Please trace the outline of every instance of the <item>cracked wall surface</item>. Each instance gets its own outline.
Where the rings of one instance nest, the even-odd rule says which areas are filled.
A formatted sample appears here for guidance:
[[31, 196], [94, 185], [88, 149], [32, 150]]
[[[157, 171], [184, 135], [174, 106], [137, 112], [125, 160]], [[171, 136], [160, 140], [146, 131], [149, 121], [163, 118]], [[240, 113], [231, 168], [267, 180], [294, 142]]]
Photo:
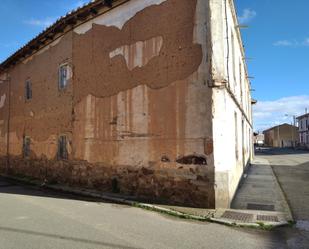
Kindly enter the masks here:
[[[140, 0], [132, 0], [98, 17], [99, 21], [87, 23], [66, 34], [51, 46], [15, 66], [10, 70], [11, 80], [11, 93], [9, 147], [11, 158], [11, 173], [22, 174], [55, 182], [94, 188], [104, 191], [113, 191], [112, 185], [117, 182], [120, 192], [148, 199], [191, 206], [214, 207], [214, 176], [211, 113], [211, 90], [206, 83], [210, 78], [206, 23], [208, 4], [202, 0], [149, 0], [143, 9], [137, 8]], [[58, 90], [58, 67], [64, 63], [68, 63], [73, 72], [67, 88], [62, 91]], [[57, 161], [57, 138], [64, 133], [68, 138], [69, 161]], [[31, 137], [31, 158], [24, 160], [22, 156], [22, 140], [25, 135]], [[29, 102], [24, 100], [24, 84], [27, 79], [31, 79], [33, 96]], [[6, 127], [0, 123], [1, 140], [5, 146]], [[5, 121], [6, 99], [0, 114]], [[6, 153], [4, 149], [0, 154], [4, 157]], [[0, 85], [2, 96], [5, 92]]]

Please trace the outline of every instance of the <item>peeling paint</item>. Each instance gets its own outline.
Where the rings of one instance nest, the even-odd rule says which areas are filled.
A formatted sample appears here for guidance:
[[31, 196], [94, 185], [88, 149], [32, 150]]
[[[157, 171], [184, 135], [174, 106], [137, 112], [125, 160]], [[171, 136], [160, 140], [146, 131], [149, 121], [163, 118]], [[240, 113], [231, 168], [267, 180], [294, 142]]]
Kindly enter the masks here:
[[136, 15], [137, 13], [141, 11], [147, 7], [154, 5], [158, 5], [166, 1], [167, 0], [132, 0], [128, 2], [121, 5], [114, 9], [109, 11], [107, 15], [103, 15], [96, 18], [82, 25], [81, 25], [74, 29], [74, 31], [78, 34], [83, 34], [90, 30], [94, 24], [104, 25], [109, 27], [112, 26], [122, 29], [126, 22]]
[[161, 37], [157, 37], [153, 38], [149, 39], [151, 40], [143, 41], [139, 41], [133, 44], [129, 45], [125, 45], [118, 48], [113, 51], [109, 55], [111, 59], [118, 55], [120, 55], [124, 57], [126, 61], [129, 70], [132, 70], [137, 67], [142, 67], [146, 65], [153, 58], [159, 55], [160, 52], [162, 47], [163, 42], [163, 38]]

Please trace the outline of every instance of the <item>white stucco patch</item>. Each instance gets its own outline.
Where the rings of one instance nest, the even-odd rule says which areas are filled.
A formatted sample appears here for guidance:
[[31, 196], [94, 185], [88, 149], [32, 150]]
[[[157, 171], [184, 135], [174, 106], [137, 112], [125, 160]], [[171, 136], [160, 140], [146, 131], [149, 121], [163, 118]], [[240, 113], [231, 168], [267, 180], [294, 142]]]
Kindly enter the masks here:
[[5, 103], [6, 98], [6, 94], [5, 94], [1, 96], [0, 99], [0, 108], [4, 108], [3, 107]]
[[120, 29], [122, 29], [123, 25], [140, 11], [147, 7], [151, 6], [152, 5], [158, 5], [167, 0], [132, 0], [122, 5], [121, 5], [116, 8], [111, 10], [107, 13], [106, 13], [87, 22], [75, 28], [74, 31], [75, 32], [79, 34], [83, 34], [85, 33], [92, 28], [92, 24], [96, 24], [108, 26], [115, 26]]
[[111, 52], [110, 53], [110, 58], [114, 58], [115, 56], [122, 55], [125, 59], [129, 70], [132, 70], [137, 67], [142, 67], [146, 65], [151, 59], [159, 55], [160, 52], [162, 47], [163, 42], [163, 38], [161, 37], [156, 37], [145, 41], [139, 41], [133, 44], [129, 45], [122, 46], [118, 48]]

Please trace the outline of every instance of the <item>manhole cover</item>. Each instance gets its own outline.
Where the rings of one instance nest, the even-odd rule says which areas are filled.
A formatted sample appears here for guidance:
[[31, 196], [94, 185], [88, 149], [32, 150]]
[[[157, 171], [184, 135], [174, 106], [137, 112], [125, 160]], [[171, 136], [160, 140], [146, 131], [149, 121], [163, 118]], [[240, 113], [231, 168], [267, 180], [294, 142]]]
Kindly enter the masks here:
[[249, 222], [252, 221], [253, 217], [253, 214], [242, 213], [238, 212], [229, 211], [225, 211], [223, 215], [221, 217], [223, 218], [237, 220], [245, 222]]
[[257, 220], [262, 221], [274, 222], [278, 222], [279, 221], [277, 216], [265, 215], [257, 215]]
[[252, 210], [257, 210], [270, 211], [274, 211], [274, 205], [262, 204], [248, 203], [247, 205], [247, 209]]

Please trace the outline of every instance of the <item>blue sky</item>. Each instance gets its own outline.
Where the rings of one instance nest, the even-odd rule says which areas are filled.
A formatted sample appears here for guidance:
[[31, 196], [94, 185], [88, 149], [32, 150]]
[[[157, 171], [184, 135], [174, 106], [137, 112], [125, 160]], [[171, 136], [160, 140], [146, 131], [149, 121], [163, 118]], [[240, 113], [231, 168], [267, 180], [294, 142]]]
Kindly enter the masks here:
[[255, 129], [260, 130], [284, 122], [291, 123], [292, 119], [291, 116], [302, 114], [307, 106], [309, 111], [309, 27], [308, 29], [309, 17], [308, 13], [309, 5], [309, 0], [299, 0], [292, 2], [289, 0], [236, 0], [238, 15], [244, 24], [249, 24], [249, 29], [242, 30], [243, 38], [247, 57], [254, 58], [248, 64], [250, 76], [256, 77], [252, 81], [253, 95], [259, 102], [254, 108], [254, 113]]
[[[308, 26], [309, 20], [308, 10], [309, 6], [309, 0], [298, 0], [293, 4], [288, 0], [235, 0], [239, 18], [243, 24], [249, 24], [249, 29], [242, 30], [247, 57], [254, 58], [248, 62], [250, 76], [256, 77], [252, 80], [253, 96], [259, 101], [254, 110], [255, 128], [259, 130], [283, 122], [291, 122], [291, 115], [298, 115], [304, 112], [305, 107], [309, 107], [309, 30]], [[0, 27], [1, 31], [0, 40], [0, 61], [2, 61], [58, 18], [71, 10], [88, 2], [88, 0], [55, 0], [51, 1], [31, 0], [0, 0]]]
[[87, 0], [36, 0], [0, 0], [0, 30], [2, 31], [0, 37], [0, 61], [2, 61], [22, 46], [32, 39], [44, 29], [51, 24], [58, 18], [64, 15], [68, 12], [90, 1]]

